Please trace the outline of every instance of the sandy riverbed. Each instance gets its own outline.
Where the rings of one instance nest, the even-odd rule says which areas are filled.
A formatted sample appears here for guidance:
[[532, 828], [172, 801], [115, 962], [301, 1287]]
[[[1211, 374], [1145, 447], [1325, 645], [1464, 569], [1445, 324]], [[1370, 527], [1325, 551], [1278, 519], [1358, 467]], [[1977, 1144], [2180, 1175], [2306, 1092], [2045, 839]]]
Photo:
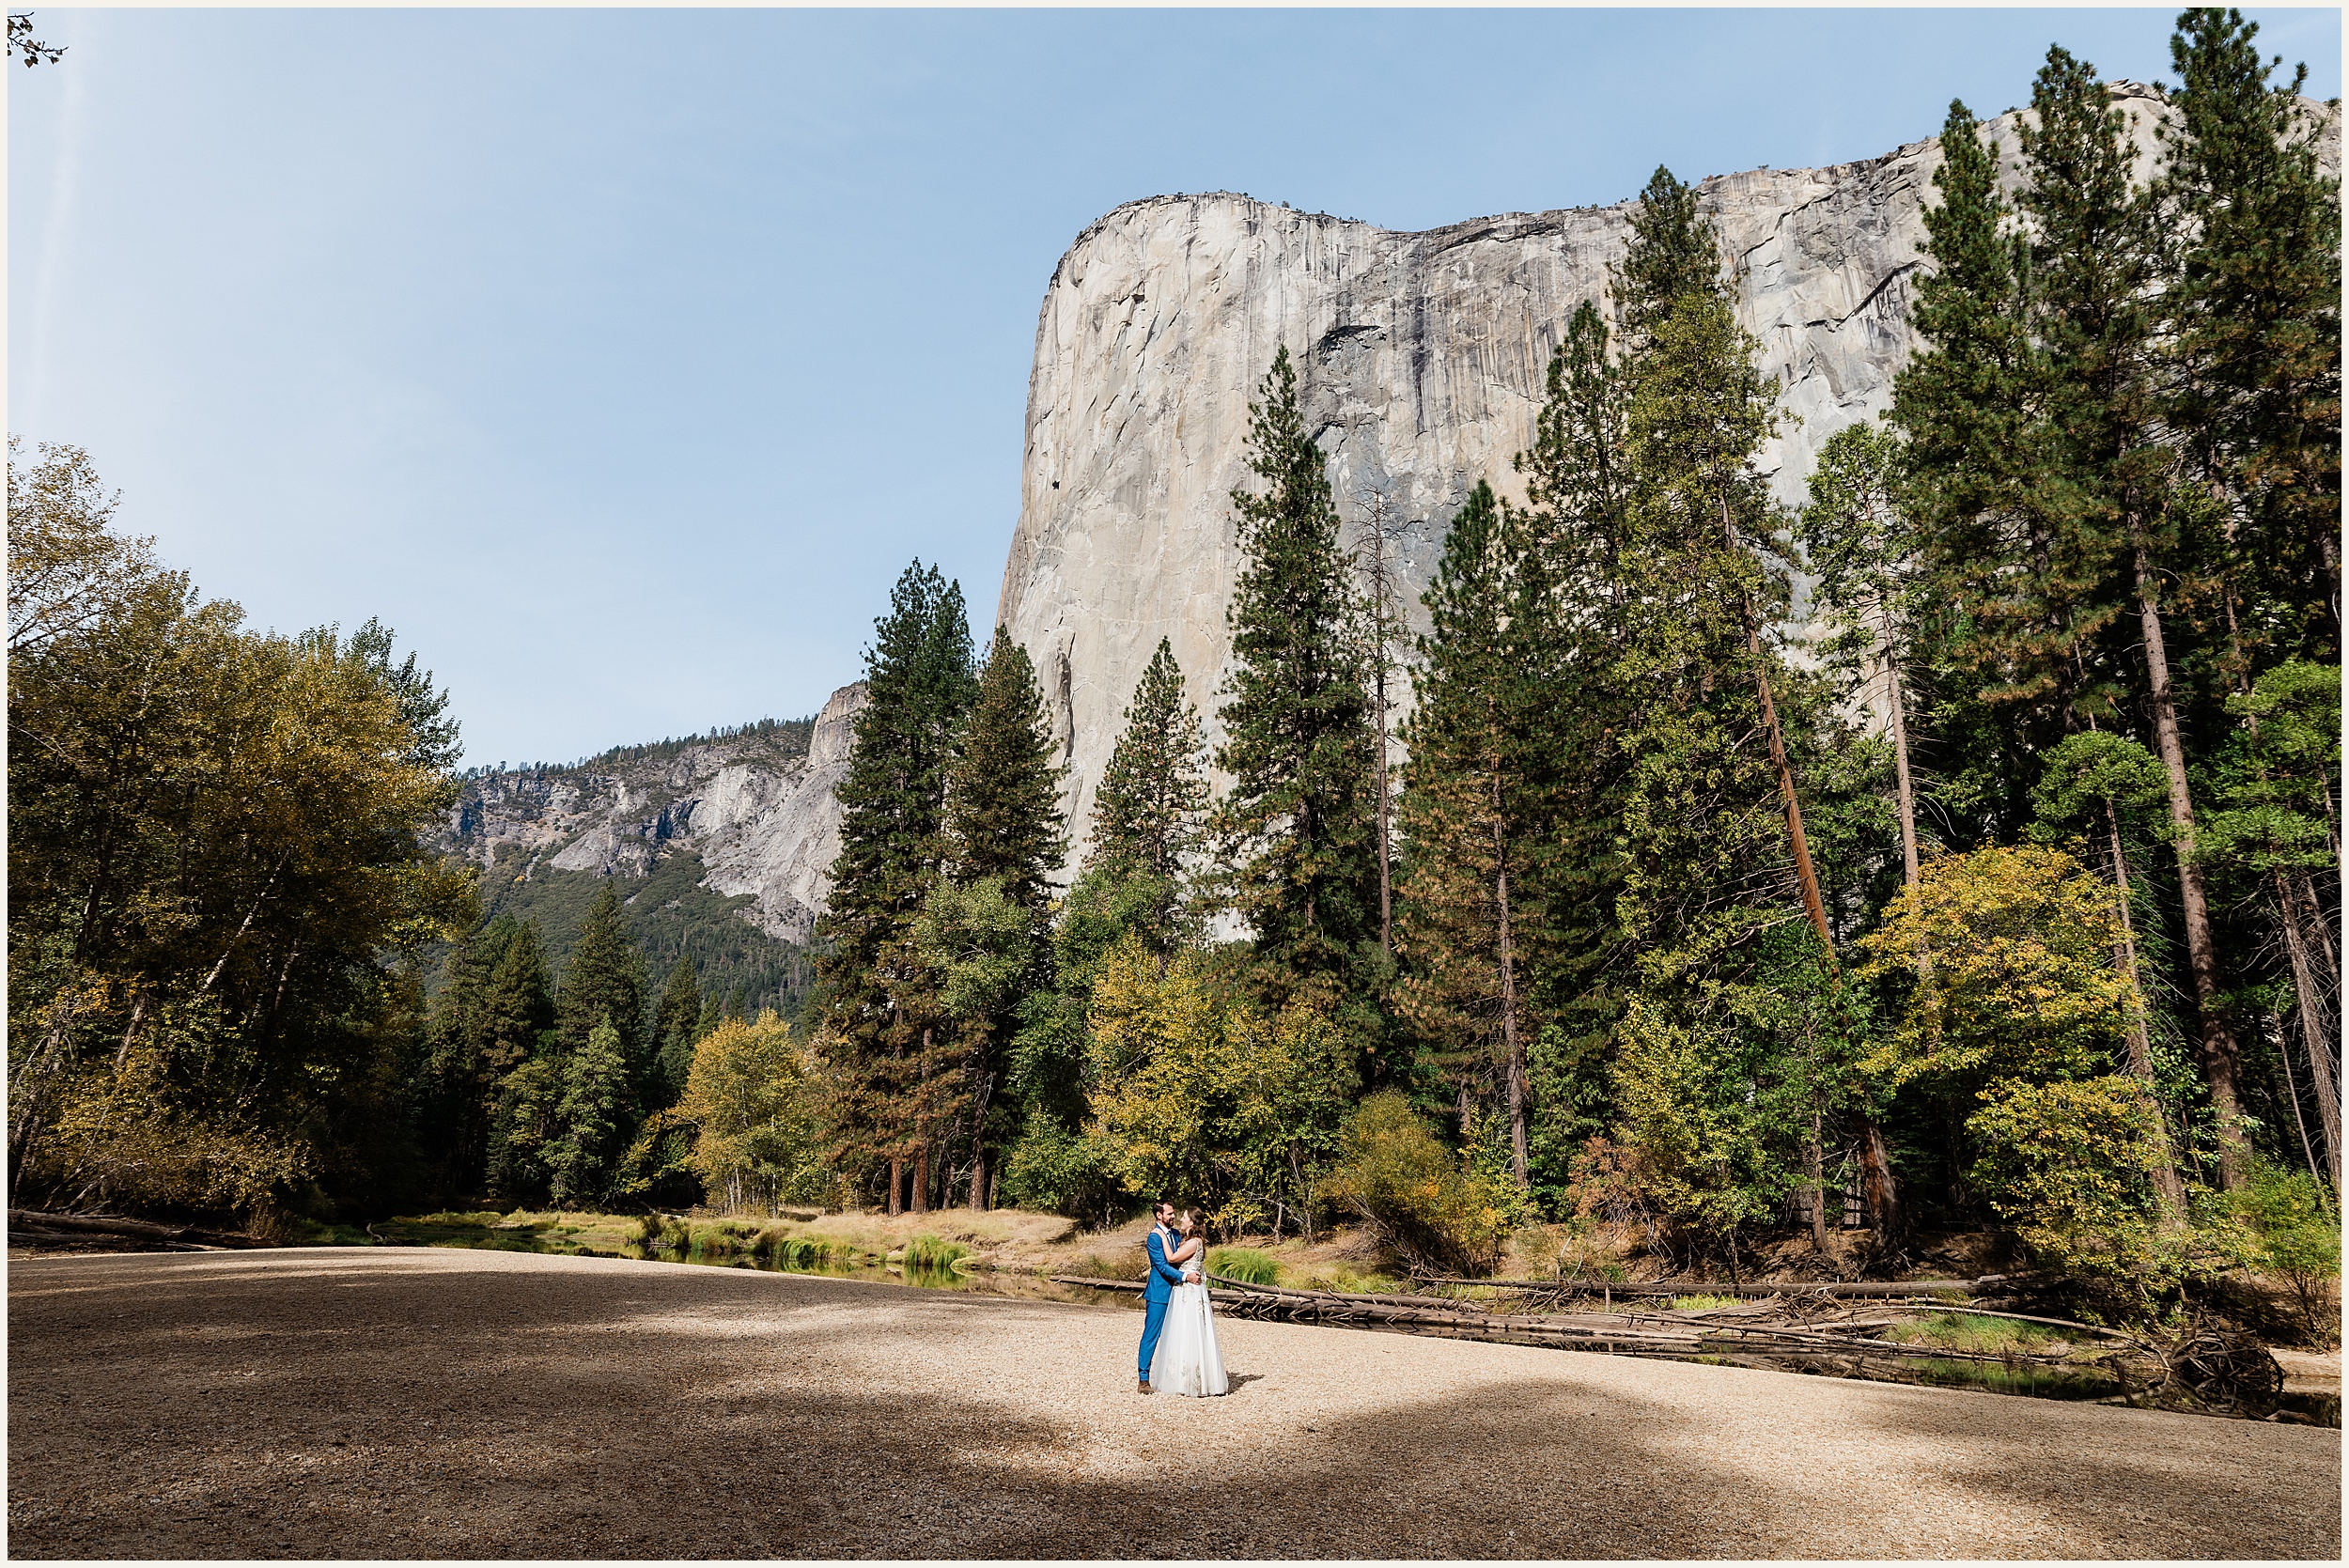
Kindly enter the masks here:
[[1139, 1313], [743, 1271], [458, 1250], [358, 1249], [15, 1260], [9, 1266], [8, 1550], [16, 1557], [779, 1556], [2340, 1557], [2342, 1445], [2336, 1431], [1333, 1329], [1228, 1321], [1221, 1327], [1235, 1394], [1210, 1403], [1136, 1395], [1131, 1370]]

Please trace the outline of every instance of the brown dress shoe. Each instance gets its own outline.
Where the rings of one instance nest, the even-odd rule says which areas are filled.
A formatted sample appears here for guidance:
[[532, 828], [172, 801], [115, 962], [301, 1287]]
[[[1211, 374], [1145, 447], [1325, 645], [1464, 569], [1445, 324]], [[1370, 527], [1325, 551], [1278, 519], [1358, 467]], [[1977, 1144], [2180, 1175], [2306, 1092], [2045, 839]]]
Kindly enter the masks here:
[[1150, 1383], [1146, 1378], [1138, 1380], [1137, 1391], [1145, 1396], [1154, 1392]]

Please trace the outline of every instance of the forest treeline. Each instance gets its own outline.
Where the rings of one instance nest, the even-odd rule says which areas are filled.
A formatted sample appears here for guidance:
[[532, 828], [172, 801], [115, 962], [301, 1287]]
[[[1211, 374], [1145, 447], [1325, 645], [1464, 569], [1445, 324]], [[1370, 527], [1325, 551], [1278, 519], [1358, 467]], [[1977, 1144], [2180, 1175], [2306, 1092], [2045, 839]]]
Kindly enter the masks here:
[[[2338, 1184], [2339, 210], [2309, 116], [2234, 12], [2191, 11], [2177, 24], [2175, 118], [2149, 172], [2094, 69], [2057, 47], [2035, 81], [2012, 197], [1981, 125], [1952, 105], [1912, 318], [1921, 343], [1886, 416], [1831, 438], [1798, 510], [1774, 505], [1756, 458], [1785, 415], [1735, 313], [1734, 266], [1692, 189], [1661, 169], [1643, 193], [1608, 294], [1564, 324], [1515, 504], [1481, 484], [1455, 519], [1408, 646], [1375, 523], [1345, 528], [1284, 349], [1262, 382], [1235, 512], [1243, 553], [1214, 750], [1167, 645], [1144, 674], [1086, 824], [1062, 823], [1050, 728], [1025, 653], [1000, 631], [984, 660], [968, 644], [959, 591], [916, 563], [871, 647], [811, 1058], [826, 1077], [825, 1165], [859, 1200], [894, 1208], [998, 1201], [1099, 1214], [1156, 1192], [1203, 1201], [1221, 1229], [1277, 1232], [1350, 1211], [1454, 1264], [1473, 1263], [1522, 1219], [1611, 1218], [1670, 1248], [1731, 1255], [1763, 1231], [1842, 1224], [1847, 1190], [1885, 1256], [1924, 1228], [2006, 1226], [2064, 1264], [2170, 1280], [2287, 1213], [2326, 1213]], [[1049, 883], [1074, 832], [1081, 869], [1064, 898]]]
[[[802, 1019], [725, 1017], [682, 962], [655, 988], [609, 886], [555, 977], [529, 922], [477, 919], [462, 879], [414, 846], [455, 791], [443, 699], [380, 629], [261, 638], [111, 533], [86, 458], [59, 448], [10, 485], [11, 1180], [69, 1200], [394, 1204], [427, 1195], [589, 1204], [1021, 1205], [1108, 1219], [1158, 1194], [1200, 1203], [1220, 1233], [1286, 1233], [1358, 1217], [1415, 1261], [1476, 1268], [1524, 1221], [1608, 1221], [1678, 1257], [1738, 1257], [1764, 1234], [1842, 1225], [1848, 1201], [1883, 1262], [1932, 1229], [2007, 1227], [2050, 1262], [2154, 1287], [2336, 1226], [2339, 1180], [2340, 209], [2300, 99], [2232, 10], [2179, 18], [2171, 124], [2149, 170], [2093, 68], [2055, 48], [2034, 84], [2015, 195], [1971, 113], [1951, 106], [1911, 318], [1920, 345], [1884, 417], [1828, 440], [1799, 509], [1776, 505], [1756, 459], [1786, 415], [1734, 309], [1735, 268], [1692, 189], [1659, 168], [1606, 293], [1564, 322], [1514, 502], [1480, 483], [1450, 525], [1418, 635], [1407, 632], [1378, 520], [1344, 523], [1284, 349], [1252, 405], [1228, 676], [1201, 692], [1159, 644], [1083, 822], [1064, 821], [1059, 753], [1028, 654], [1001, 629], [978, 649], [958, 586], [916, 561], [875, 626], [812, 1004]], [[57, 557], [58, 591], [28, 594], [20, 551]], [[428, 1006], [420, 955], [457, 941]]]

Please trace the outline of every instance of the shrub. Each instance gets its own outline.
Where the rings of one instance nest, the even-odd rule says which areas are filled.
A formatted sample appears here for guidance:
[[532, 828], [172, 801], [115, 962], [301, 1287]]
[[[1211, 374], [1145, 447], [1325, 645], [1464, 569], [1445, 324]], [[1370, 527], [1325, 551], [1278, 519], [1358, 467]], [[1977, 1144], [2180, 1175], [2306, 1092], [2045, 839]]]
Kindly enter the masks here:
[[1280, 1265], [1270, 1255], [1256, 1250], [1225, 1247], [1213, 1250], [1207, 1253], [1206, 1267], [1208, 1272], [1251, 1284], [1271, 1285], [1279, 1282]]
[[2156, 1113], [2139, 1080], [2123, 1075], [2036, 1085], [2004, 1079], [1980, 1093], [1984, 1105], [1967, 1124], [1985, 1153], [1971, 1173], [1999, 1213], [2015, 1223], [2018, 1234], [2045, 1260], [2059, 1267], [2155, 1283], [2171, 1277], [2182, 1261], [2157, 1233], [2151, 1175], [2159, 1156]]
[[1106, 1217], [1126, 1201], [1107, 1151], [1099, 1141], [1069, 1130], [1049, 1111], [1032, 1119], [1007, 1155], [1003, 1167], [1003, 1197], [1012, 1207], [1079, 1217]]
[[1499, 1257], [1504, 1232], [1501, 1208], [1460, 1165], [1399, 1092], [1389, 1090], [1369, 1096], [1345, 1124], [1341, 1134], [1338, 1164], [1323, 1186], [1323, 1196], [1364, 1219], [1386, 1247], [1411, 1266], [1472, 1274], [1489, 1271]]
[[2328, 1298], [2341, 1275], [2341, 1222], [2327, 1189], [2311, 1175], [2256, 1158], [2248, 1168], [2245, 1182], [2219, 1200], [2225, 1218], [2233, 1220], [2231, 1251], [2243, 1265], [2278, 1277], [2293, 1289], [2304, 1328], [2316, 1343], [2326, 1343], [2338, 1333], [2338, 1321]]

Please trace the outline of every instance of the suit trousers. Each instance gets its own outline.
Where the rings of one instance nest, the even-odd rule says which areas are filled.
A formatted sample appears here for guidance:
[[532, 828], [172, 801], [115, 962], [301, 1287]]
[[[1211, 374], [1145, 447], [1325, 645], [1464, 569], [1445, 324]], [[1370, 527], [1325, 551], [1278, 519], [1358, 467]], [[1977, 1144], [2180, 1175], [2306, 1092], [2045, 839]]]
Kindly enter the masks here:
[[1155, 1351], [1165, 1323], [1169, 1303], [1164, 1297], [1145, 1301], [1145, 1319], [1139, 1351], [1139, 1375], [1143, 1381], [1148, 1379]]

